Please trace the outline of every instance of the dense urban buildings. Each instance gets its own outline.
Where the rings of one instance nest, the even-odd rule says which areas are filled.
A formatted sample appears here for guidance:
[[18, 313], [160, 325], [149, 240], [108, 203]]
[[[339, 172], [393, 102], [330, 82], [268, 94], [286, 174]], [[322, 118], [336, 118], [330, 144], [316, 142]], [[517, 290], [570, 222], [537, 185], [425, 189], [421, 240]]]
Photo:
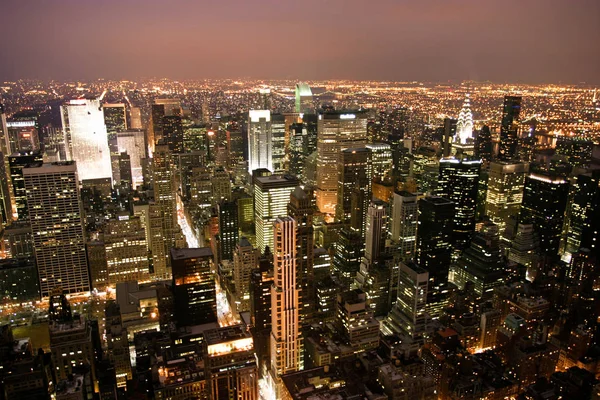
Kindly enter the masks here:
[[517, 85], [471, 82], [466, 83], [226, 80], [178, 81], [147, 79], [136, 81], [96, 81], [67, 84], [23, 81], [0, 84], [0, 398], [307, 399], [326, 398], [415, 399], [593, 398], [599, 388], [598, 313], [600, 214], [600, 106], [596, 87], [581, 85]]

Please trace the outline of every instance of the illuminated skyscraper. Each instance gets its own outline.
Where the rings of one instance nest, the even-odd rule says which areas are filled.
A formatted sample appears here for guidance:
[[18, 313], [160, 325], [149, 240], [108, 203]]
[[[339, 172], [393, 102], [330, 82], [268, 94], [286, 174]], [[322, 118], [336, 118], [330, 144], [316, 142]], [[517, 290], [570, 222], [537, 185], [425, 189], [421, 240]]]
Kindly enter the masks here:
[[548, 176], [532, 173], [525, 180], [525, 184], [522, 207], [520, 211], [519, 220], [519, 224], [533, 224], [539, 235], [540, 243], [540, 251], [551, 258], [557, 255], [559, 248], [568, 196], [569, 187], [569, 183], [561, 177], [553, 176]]
[[115, 219], [107, 222], [104, 228], [104, 243], [106, 251], [108, 284], [115, 285], [120, 282], [124, 282], [132, 280], [139, 281], [145, 281], [149, 279], [149, 272], [148, 249], [145, 231], [143, 226], [139, 217], [129, 217], [129, 215], [122, 215]]
[[392, 173], [393, 163], [392, 153], [390, 144], [386, 143], [370, 143], [365, 146], [371, 153], [371, 167], [373, 180], [380, 182], [387, 178], [390, 178]]
[[405, 191], [394, 193], [392, 210], [391, 231], [391, 238], [399, 250], [401, 259], [406, 260], [410, 260], [414, 257], [417, 232], [418, 204], [416, 195]]
[[454, 226], [453, 241], [456, 249], [463, 249], [467, 247], [474, 232], [475, 226], [475, 216], [477, 200], [479, 177], [481, 166], [481, 160], [460, 159], [453, 157], [440, 159], [437, 195], [451, 200], [455, 205]]
[[367, 114], [363, 111], [326, 111], [319, 114], [317, 142], [317, 160], [316, 177], [317, 189], [316, 193], [317, 201], [317, 206], [321, 212], [331, 215], [335, 214], [338, 197], [338, 171], [337, 167], [339, 155], [342, 150], [349, 148], [359, 148], [365, 146], [367, 139]]
[[108, 145], [108, 139], [103, 110], [99, 99], [78, 99], [69, 101], [61, 106], [62, 125], [67, 145], [67, 156], [69, 160], [76, 161], [79, 179], [83, 180], [107, 178], [112, 179], [111, 157]]
[[286, 157], [286, 129], [285, 116], [282, 114], [271, 114], [271, 134], [272, 156], [272, 173], [278, 174], [286, 172], [286, 161], [289, 157]]
[[147, 148], [145, 135], [145, 131], [140, 129], [135, 130], [131, 129], [126, 131], [117, 132], [116, 137], [118, 149], [120, 153], [125, 152], [130, 156], [133, 186], [135, 189], [143, 183], [142, 160], [147, 158]]
[[502, 161], [511, 161], [515, 156], [517, 151], [518, 139], [518, 125], [522, 98], [519, 96], [505, 96], [504, 100], [501, 127], [500, 136], [500, 143], [498, 159]]
[[427, 197], [419, 200], [418, 211], [418, 221], [417, 248], [415, 260], [417, 265], [425, 269], [429, 274], [429, 283], [427, 297], [427, 303], [428, 313], [433, 317], [439, 317], [447, 301], [447, 291], [449, 267], [451, 262], [452, 248], [451, 240], [453, 235], [454, 215], [455, 206], [453, 202], [441, 197]]
[[218, 204], [219, 224], [220, 250], [220, 260], [233, 260], [234, 252], [239, 240], [238, 217], [238, 210], [236, 202], [230, 202], [223, 200]]
[[473, 128], [473, 119], [470, 107], [470, 102], [469, 95], [467, 94], [458, 118], [456, 126], [456, 135], [454, 136], [454, 140], [452, 144], [452, 151], [454, 154], [473, 155], [474, 151]]
[[171, 152], [176, 153], [182, 153], [184, 150], [184, 138], [182, 122], [182, 117], [179, 115], [172, 115], [168, 116], [163, 116], [163, 139]]
[[242, 237], [237, 245], [233, 254], [233, 276], [237, 299], [239, 303], [238, 307], [238, 311], [246, 311], [250, 310], [250, 286], [251, 276], [258, 264], [258, 251], [254, 249], [248, 240], [244, 237]]
[[16, 207], [18, 220], [24, 221], [28, 221], [28, 216], [27, 197], [23, 172], [23, 168], [24, 168], [30, 165], [40, 165], [42, 162], [42, 155], [39, 153], [25, 154], [14, 154], [9, 157], [9, 162], [12, 186], [13, 193], [12, 193]]
[[255, 216], [256, 238], [256, 245], [259, 251], [263, 252], [267, 246], [273, 249], [273, 231], [272, 224], [278, 217], [287, 215], [287, 208], [290, 198], [290, 194], [299, 183], [295, 177], [289, 176], [271, 175], [273, 176], [263, 176], [254, 178], [254, 204]]
[[314, 235], [313, 220], [314, 212], [312, 192], [307, 192], [298, 186], [292, 192], [290, 196], [290, 202], [288, 205], [288, 215], [294, 219], [297, 225], [296, 238], [297, 247], [296, 252], [297, 259], [296, 263], [299, 274], [301, 289], [302, 308], [300, 313], [301, 323], [309, 322], [314, 317], [315, 305], [314, 248]]
[[273, 166], [273, 149], [271, 125], [271, 112], [268, 110], [249, 110], [248, 129], [248, 171], [251, 175], [253, 170], [264, 168], [272, 172], [274, 171]]
[[272, 328], [270, 340], [271, 356], [271, 370], [276, 383], [282, 375], [303, 369], [303, 344], [300, 326], [300, 310], [301, 306], [300, 297], [301, 287], [297, 265], [296, 249], [296, 221], [289, 216], [275, 219], [274, 228], [274, 245], [273, 249], [274, 263], [274, 280], [271, 292], [271, 298]]
[[295, 113], [304, 113], [309, 114], [314, 113], [313, 97], [311, 89], [308, 84], [304, 83], [297, 83], [295, 89]]
[[597, 240], [599, 228], [595, 222], [600, 214], [600, 173], [596, 172], [595, 173], [578, 175], [575, 180], [571, 188], [571, 193], [565, 216], [565, 225], [566, 237], [564, 250], [568, 255], [572, 255], [576, 253], [583, 247], [596, 251], [600, 245]]
[[365, 258], [368, 264], [369, 265], [375, 262], [379, 257], [385, 246], [385, 242], [387, 235], [387, 219], [386, 208], [383, 202], [379, 200], [371, 202], [368, 208], [366, 219], [366, 235]]
[[182, 112], [180, 99], [154, 99], [154, 103], [151, 108], [151, 115], [150, 128], [147, 132], [148, 137], [146, 141], [148, 146], [148, 152], [152, 157], [156, 143], [163, 138], [164, 130], [164, 123], [163, 118], [166, 116], [181, 116]]
[[398, 289], [396, 302], [393, 308], [382, 325], [382, 331], [386, 334], [405, 334], [415, 341], [418, 342], [422, 341], [426, 330], [427, 315], [425, 310], [427, 302], [429, 274], [425, 269], [421, 268], [413, 262], [400, 262]]
[[42, 297], [48, 297], [50, 293], [55, 287], [59, 286], [67, 293], [81, 293], [90, 291], [90, 280], [88, 271], [85, 247], [84, 223], [82, 215], [82, 207], [79, 195], [79, 183], [77, 173], [77, 168], [74, 162], [44, 164], [39, 166], [23, 169], [29, 216], [32, 229], [35, 254], [37, 262], [40, 281], [40, 289]]
[[[366, 148], [349, 148], [339, 152], [338, 171], [338, 183], [336, 213], [336, 220], [343, 223], [349, 223], [354, 212], [355, 213], [356, 225], [357, 230], [363, 235], [366, 222], [366, 212], [372, 196], [371, 191], [372, 178], [371, 161], [371, 152]], [[353, 211], [353, 203], [358, 209]]]
[[151, 211], [150, 219], [154, 222], [151, 226], [151, 241], [150, 245], [152, 253], [154, 271], [154, 275], [163, 279], [167, 279], [170, 275], [170, 259], [169, 257], [170, 249], [176, 247], [177, 238], [180, 234], [180, 229], [177, 223], [176, 204], [172, 166], [172, 155], [167, 145], [157, 144], [155, 148], [153, 163], [154, 203], [151, 207]]
[[486, 200], [486, 213], [492, 222], [498, 226], [500, 234], [502, 235], [509, 220], [518, 216], [523, 198], [523, 194], [525, 177], [529, 170], [529, 164], [520, 162], [504, 162], [500, 161], [490, 163], [488, 185]]

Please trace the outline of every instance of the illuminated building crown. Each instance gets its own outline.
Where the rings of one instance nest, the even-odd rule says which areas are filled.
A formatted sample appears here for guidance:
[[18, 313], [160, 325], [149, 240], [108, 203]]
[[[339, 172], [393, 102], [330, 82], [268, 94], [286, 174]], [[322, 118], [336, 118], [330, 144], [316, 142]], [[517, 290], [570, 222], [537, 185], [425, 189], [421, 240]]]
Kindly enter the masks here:
[[467, 143], [467, 140], [473, 139], [473, 120], [472, 113], [470, 109], [470, 104], [469, 95], [467, 94], [461, 110], [459, 116], [456, 127], [456, 131], [455, 142], [459, 142], [465, 144]]

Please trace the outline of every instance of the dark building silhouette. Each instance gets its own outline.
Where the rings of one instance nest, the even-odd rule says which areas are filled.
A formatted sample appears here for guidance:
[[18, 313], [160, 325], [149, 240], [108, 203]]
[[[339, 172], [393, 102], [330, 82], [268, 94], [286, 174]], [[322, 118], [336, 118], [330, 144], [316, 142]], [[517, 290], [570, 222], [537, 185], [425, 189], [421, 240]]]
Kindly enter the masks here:
[[498, 158], [501, 161], [510, 161], [516, 156], [518, 144], [518, 124], [521, 107], [522, 98], [519, 96], [505, 96], [504, 99], [501, 125], [500, 136], [500, 142]]

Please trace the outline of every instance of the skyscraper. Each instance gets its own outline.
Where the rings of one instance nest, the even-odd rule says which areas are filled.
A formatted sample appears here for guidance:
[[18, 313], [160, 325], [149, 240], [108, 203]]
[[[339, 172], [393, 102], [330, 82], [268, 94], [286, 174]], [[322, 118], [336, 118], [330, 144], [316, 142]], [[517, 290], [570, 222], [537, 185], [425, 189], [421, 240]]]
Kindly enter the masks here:
[[163, 118], [166, 116], [182, 115], [181, 103], [179, 99], [154, 99], [151, 109], [150, 129], [146, 132], [148, 136], [146, 142], [148, 146], [148, 153], [151, 157], [154, 152], [155, 144], [163, 138], [164, 128], [164, 123]]
[[264, 168], [273, 172], [273, 156], [271, 122], [271, 112], [268, 110], [250, 110], [248, 122], [248, 171], [251, 175], [253, 170]]
[[286, 138], [286, 117], [282, 114], [271, 114], [271, 131], [272, 165], [272, 173], [279, 174], [286, 172], [286, 159], [287, 161], [286, 147], [289, 142], [289, 137]]
[[[9, 157], [10, 172], [13, 192], [12, 194], [16, 207], [18, 220], [27, 221], [28, 217], [27, 197], [23, 173], [23, 168], [24, 168], [30, 165], [39, 165], [43, 162], [41, 153], [26, 154], [14, 154]], [[1, 218], [5, 218], [4, 214]]]
[[516, 155], [518, 143], [518, 125], [522, 98], [519, 96], [505, 96], [504, 99], [500, 135], [500, 144], [498, 158], [501, 161], [511, 161]]
[[366, 235], [365, 258], [369, 265], [375, 262], [379, 257], [385, 246], [385, 242], [387, 235], [387, 217], [386, 208], [382, 200], [372, 201], [368, 208], [366, 220]]
[[69, 160], [76, 161], [79, 179], [84, 180], [106, 178], [112, 178], [111, 158], [108, 143], [107, 129], [105, 123], [103, 110], [99, 99], [77, 99], [66, 102], [61, 108], [62, 125], [67, 145], [67, 156]]
[[168, 147], [163, 144], [156, 144], [153, 163], [154, 203], [150, 219], [154, 221], [155, 226], [151, 226], [152, 236], [150, 245], [152, 253], [154, 270], [154, 276], [168, 279], [170, 271], [170, 249], [176, 247], [176, 242], [180, 229], [177, 223], [176, 204], [172, 166], [172, 155]]
[[184, 150], [184, 138], [182, 122], [182, 117], [179, 115], [172, 115], [168, 116], [163, 116], [163, 139], [165, 143], [169, 148], [170, 151], [174, 153], [182, 153]]
[[540, 251], [551, 258], [557, 255], [559, 248], [568, 196], [569, 187], [569, 183], [561, 177], [532, 173], [525, 179], [525, 183], [523, 201], [519, 217], [519, 223], [524, 224], [533, 224], [539, 235], [540, 243]]
[[315, 299], [314, 254], [314, 236], [313, 219], [314, 213], [312, 197], [312, 192], [308, 192], [297, 186], [291, 193], [288, 208], [288, 215], [296, 220], [296, 241], [297, 245], [296, 254], [297, 259], [296, 266], [299, 272], [299, 277], [301, 289], [302, 308], [300, 312], [301, 323], [309, 322], [314, 317], [315, 307]]
[[413, 340], [417, 342], [421, 342], [426, 331], [427, 314], [425, 310], [428, 296], [428, 288], [429, 274], [425, 269], [421, 268], [413, 262], [400, 262], [398, 289], [396, 302], [392, 310], [382, 325], [382, 332], [389, 334], [404, 334], [408, 336]]
[[40, 289], [42, 297], [48, 297], [52, 290], [59, 285], [66, 293], [75, 293], [88, 292], [91, 286], [88, 271], [85, 246], [84, 224], [82, 214], [82, 207], [79, 195], [79, 187], [77, 169], [74, 161], [63, 163], [43, 164], [38, 166], [23, 168], [23, 172], [29, 212], [29, 218], [34, 236], [34, 249], [37, 262], [40, 281]]
[[475, 151], [475, 156], [487, 162], [491, 161], [493, 157], [493, 146], [492, 137], [489, 126], [483, 125], [481, 129], [478, 133], [476, 140]]
[[566, 234], [564, 250], [568, 255], [572, 255], [578, 252], [582, 246], [596, 251], [600, 243], [597, 244], [598, 228], [594, 222], [600, 214], [600, 177], [600, 173], [596, 172], [591, 174], [582, 174], [577, 176], [571, 188], [571, 193], [565, 216], [565, 228]]
[[418, 204], [416, 195], [405, 191], [394, 193], [393, 200], [391, 226], [391, 238], [398, 248], [402, 260], [410, 260], [414, 257], [417, 231]]
[[221, 250], [220, 260], [233, 260], [233, 255], [239, 238], [238, 219], [238, 211], [236, 201], [230, 202], [223, 200], [218, 204], [219, 222], [219, 236], [221, 241], [220, 252]]
[[500, 234], [502, 235], [506, 226], [510, 219], [518, 216], [523, 198], [523, 194], [525, 177], [529, 170], [529, 164], [520, 162], [506, 162], [501, 161], [490, 163], [487, 195], [486, 196], [486, 213], [492, 222], [498, 226]]
[[470, 107], [470, 102], [469, 95], [467, 94], [458, 118], [456, 126], [456, 134], [452, 143], [452, 153], [459, 155], [473, 155], [474, 151], [473, 128], [473, 119]]
[[300, 295], [301, 287], [297, 265], [296, 242], [296, 221], [290, 217], [276, 218], [274, 225], [274, 245], [273, 249], [274, 263], [274, 280], [271, 292], [271, 320], [272, 328], [270, 340], [271, 356], [271, 371], [276, 383], [282, 375], [301, 370], [303, 366], [303, 344], [300, 326], [300, 317], [299, 313], [301, 308]]
[[337, 204], [338, 178], [337, 166], [339, 154], [342, 150], [349, 148], [359, 148], [365, 145], [367, 140], [367, 116], [365, 111], [326, 111], [319, 114], [317, 142], [317, 160], [316, 177], [317, 189], [316, 193], [317, 201], [317, 206], [321, 212], [331, 215], [335, 213]]
[[460, 250], [468, 247], [469, 243], [474, 231], [475, 225], [475, 216], [477, 201], [479, 177], [481, 166], [481, 160], [476, 160], [451, 157], [440, 159], [437, 195], [449, 199], [454, 203], [455, 207], [453, 240], [455, 248]]
[[254, 206], [256, 233], [256, 244], [259, 251], [263, 252], [267, 246], [273, 249], [273, 233], [272, 224], [278, 217], [287, 215], [287, 207], [290, 198], [290, 194], [299, 183], [295, 177], [289, 176], [271, 175], [273, 176], [260, 176], [254, 178]]
[[199, 248], [177, 249], [173, 248], [170, 252], [172, 271], [175, 318], [180, 326], [205, 324], [217, 322], [217, 304], [215, 283], [212, 271], [212, 264], [213, 254], [210, 248]]
[[309, 114], [314, 113], [313, 97], [311, 89], [307, 83], [301, 83], [296, 84], [295, 89], [295, 113], [304, 113]]
[[447, 287], [449, 267], [451, 262], [452, 248], [451, 240], [453, 236], [455, 205], [452, 201], [441, 197], [427, 197], [420, 200], [418, 206], [418, 224], [416, 264], [429, 273], [429, 283], [427, 297], [428, 313], [433, 317], [438, 317], [447, 300]]
[[242, 237], [237, 245], [233, 254], [233, 277], [237, 299], [239, 303], [238, 307], [238, 311], [246, 311], [250, 310], [250, 283], [252, 274], [258, 264], [258, 253], [246, 238]]
[[115, 285], [120, 282], [124, 282], [132, 280], [139, 281], [146, 281], [149, 277], [148, 247], [144, 228], [139, 217], [129, 217], [129, 215], [122, 215], [115, 219], [107, 222], [104, 228], [104, 244], [106, 252], [108, 284]]
[[[338, 169], [338, 183], [336, 213], [336, 220], [343, 223], [350, 222], [353, 212], [357, 212], [359, 219], [356, 227], [363, 235], [366, 221], [366, 212], [371, 199], [371, 187], [372, 183], [371, 162], [371, 152], [366, 148], [350, 148], [344, 150], [339, 153]], [[360, 209], [353, 211], [353, 200], [355, 200], [355, 206]]]

